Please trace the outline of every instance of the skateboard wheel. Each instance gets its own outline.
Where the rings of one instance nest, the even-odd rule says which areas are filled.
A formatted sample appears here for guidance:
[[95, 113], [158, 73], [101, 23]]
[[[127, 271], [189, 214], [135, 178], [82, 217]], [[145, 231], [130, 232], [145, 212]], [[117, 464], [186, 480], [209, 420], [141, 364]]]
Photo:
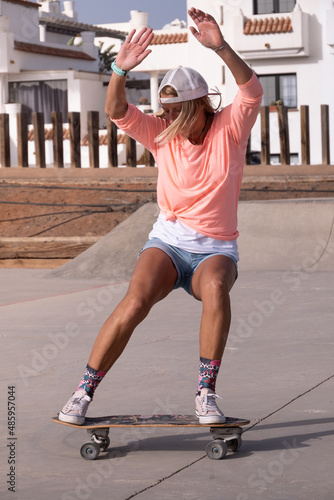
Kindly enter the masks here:
[[95, 460], [98, 456], [100, 452], [100, 447], [97, 443], [91, 442], [90, 443], [86, 443], [81, 447], [80, 452], [81, 456], [86, 460]]
[[223, 458], [224, 458], [228, 451], [228, 446], [223, 440], [219, 439], [217, 440], [211, 441], [206, 447], [206, 451], [207, 455], [210, 459], [219, 460]]
[[238, 438], [233, 439], [228, 442], [228, 448], [233, 452], [237, 451], [237, 449], [239, 449], [242, 443], [242, 440], [240, 436], [236, 437]]

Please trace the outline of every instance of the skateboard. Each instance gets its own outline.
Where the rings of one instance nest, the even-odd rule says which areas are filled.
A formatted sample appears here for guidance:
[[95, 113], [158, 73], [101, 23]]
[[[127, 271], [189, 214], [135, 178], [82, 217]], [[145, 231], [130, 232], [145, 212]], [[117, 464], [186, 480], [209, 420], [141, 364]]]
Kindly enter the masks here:
[[86, 460], [94, 460], [99, 456], [100, 452], [106, 451], [110, 444], [109, 432], [110, 428], [119, 427], [123, 428], [146, 427], [194, 427], [209, 428], [214, 440], [209, 442], [206, 448], [206, 454], [211, 459], [218, 460], [224, 458], [229, 450], [234, 452], [241, 446], [242, 442], [241, 435], [243, 431], [242, 427], [250, 423], [250, 420], [228, 417], [226, 417], [226, 423], [210, 424], [200, 424], [197, 418], [191, 415], [119, 415], [117, 416], [111, 416], [92, 418], [86, 418], [84, 425], [77, 425], [60, 421], [57, 417], [51, 418], [53, 422], [70, 427], [86, 429], [90, 437], [90, 441], [82, 445], [80, 452], [82, 458]]

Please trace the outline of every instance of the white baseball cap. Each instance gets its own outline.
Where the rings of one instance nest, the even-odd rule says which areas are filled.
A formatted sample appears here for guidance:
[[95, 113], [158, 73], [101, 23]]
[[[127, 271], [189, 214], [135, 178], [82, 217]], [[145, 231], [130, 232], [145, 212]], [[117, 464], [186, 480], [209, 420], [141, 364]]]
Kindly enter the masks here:
[[207, 83], [201, 75], [195, 69], [180, 66], [168, 72], [164, 77], [158, 89], [159, 96], [163, 88], [167, 85], [173, 87], [177, 94], [176, 98], [173, 96], [166, 98], [159, 98], [161, 103], [176, 103], [196, 99], [208, 95], [209, 91]]

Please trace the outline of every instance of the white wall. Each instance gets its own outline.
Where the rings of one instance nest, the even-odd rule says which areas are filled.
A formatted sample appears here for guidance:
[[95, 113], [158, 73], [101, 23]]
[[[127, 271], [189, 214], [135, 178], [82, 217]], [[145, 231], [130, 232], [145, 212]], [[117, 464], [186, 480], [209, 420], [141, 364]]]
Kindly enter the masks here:
[[106, 116], [104, 111], [107, 87], [102, 84], [109, 81], [109, 75], [71, 71], [68, 72], [66, 77], [68, 81], [68, 112], [81, 112], [81, 136], [84, 137], [87, 132], [87, 111], [99, 111], [99, 120], [101, 129], [106, 127]]
[[45, 43], [49, 45], [51, 43], [62, 44], [66, 46], [68, 42], [72, 37], [69, 35], [61, 34], [48, 31], [46, 31], [46, 34]]
[[80, 109], [82, 117], [81, 122], [82, 131], [82, 135], [85, 135], [87, 132], [87, 111], [98, 111], [99, 113], [100, 127], [102, 128], [106, 127], [106, 117], [104, 109], [105, 107], [106, 91], [107, 87], [103, 87], [103, 82], [100, 80], [95, 80], [84, 79], [80, 78], [79, 82], [80, 100]]
[[180, 44], [158, 45], [151, 45], [152, 53], [138, 66], [136, 68], [136, 72], [142, 72], [159, 71], [163, 75], [172, 68], [180, 65], [187, 66], [189, 65], [188, 56], [188, 44], [184, 43]]
[[39, 23], [38, 8], [30, 7], [25, 7], [21, 4], [15, 4], [2, 1], [2, 10], [1, 15], [9, 17], [9, 31], [13, 32], [16, 40], [32, 43], [37, 43], [39, 40]]
[[[98, 62], [92, 61], [58, 56], [37, 54], [30, 52], [21, 51], [15, 50], [15, 60], [19, 63], [20, 71], [30, 71], [32, 68], [36, 71], [48, 71], [46, 70], [55, 71], [67, 70], [98, 71]], [[48, 44], [48, 46], [52, 46], [59, 49], [65, 48], [55, 44]], [[76, 49], [72, 47], [70, 49], [81, 52], [79, 48]]]

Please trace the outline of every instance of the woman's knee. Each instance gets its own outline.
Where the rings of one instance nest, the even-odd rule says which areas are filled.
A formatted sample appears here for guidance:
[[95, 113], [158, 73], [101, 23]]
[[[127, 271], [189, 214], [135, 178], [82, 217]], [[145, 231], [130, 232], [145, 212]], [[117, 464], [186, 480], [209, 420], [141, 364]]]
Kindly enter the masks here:
[[229, 306], [230, 302], [229, 287], [225, 280], [224, 280], [219, 277], [213, 277], [203, 286], [202, 293], [202, 299], [203, 305], [207, 306], [213, 309], [221, 309], [222, 307]]
[[217, 255], [205, 260], [199, 265], [194, 274], [192, 282], [192, 289], [195, 297], [203, 301], [207, 298], [210, 300], [216, 300], [218, 299], [225, 300], [229, 298], [229, 293], [234, 283], [236, 276], [236, 268], [234, 262], [228, 257], [221, 255]]
[[142, 295], [129, 294], [123, 299], [125, 308], [126, 316], [129, 320], [139, 323], [147, 316], [153, 305], [148, 299], [148, 298]]

